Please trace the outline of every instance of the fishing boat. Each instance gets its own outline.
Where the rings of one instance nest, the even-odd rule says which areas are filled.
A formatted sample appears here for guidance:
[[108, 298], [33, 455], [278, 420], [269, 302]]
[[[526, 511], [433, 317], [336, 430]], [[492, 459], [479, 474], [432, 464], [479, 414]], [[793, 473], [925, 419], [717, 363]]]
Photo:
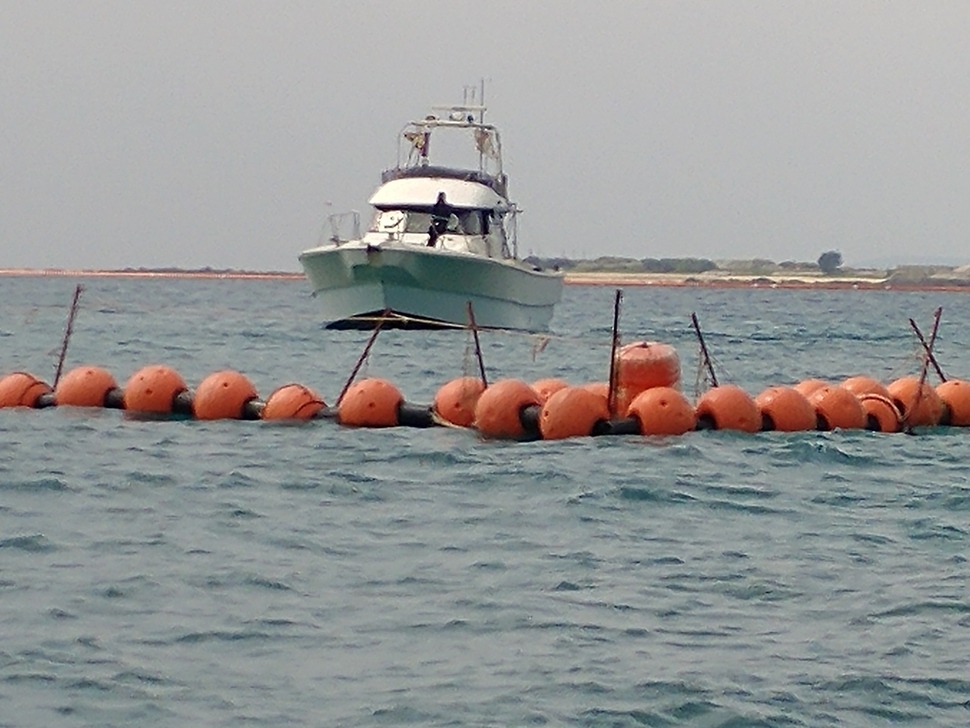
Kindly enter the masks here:
[[401, 328], [436, 328], [473, 323], [480, 327], [535, 331], [547, 329], [561, 295], [563, 282], [560, 272], [540, 269], [518, 258], [516, 219], [521, 210], [508, 197], [508, 179], [503, 170], [501, 138], [496, 126], [484, 122], [485, 104], [466, 103], [450, 106], [434, 106], [430, 115], [405, 125], [399, 136], [397, 165], [382, 172], [381, 182], [368, 201], [374, 210], [368, 229], [361, 236], [359, 213], [341, 213], [329, 217], [331, 237], [299, 255], [314, 296], [321, 302], [329, 328], [372, 328], [377, 324]]

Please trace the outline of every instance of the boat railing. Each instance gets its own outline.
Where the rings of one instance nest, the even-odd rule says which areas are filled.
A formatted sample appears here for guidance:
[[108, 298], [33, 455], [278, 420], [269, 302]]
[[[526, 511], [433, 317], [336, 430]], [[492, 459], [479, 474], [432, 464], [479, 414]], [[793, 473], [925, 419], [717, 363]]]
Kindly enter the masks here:
[[[483, 107], [462, 106], [458, 107], [446, 107], [452, 110], [446, 119], [431, 115], [422, 120], [411, 121], [400, 131], [399, 138], [397, 168], [411, 168], [432, 165], [431, 146], [437, 149], [440, 141], [432, 142], [432, 137], [444, 132], [448, 136], [466, 136], [464, 147], [477, 157], [478, 171], [483, 175], [497, 179], [503, 177], [501, 136], [495, 126], [475, 121], [473, 112]], [[467, 146], [467, 135], [471, 135], [471, 147]], [[447, 145], [452, 152], [456, 151], [453, 146]], [[441, 161], [441, 155], [436, 153], [435, 157]], [[463, 163], [457, 166], [464, 167], [469, 166]], [[449, 151], [446, 156], [453, 156]]]
[[506, 223], [506, 252], [510, 252], [512, 258], [519, 259], [518, 242], [518, 215], [523, 211], [513, 203], [508, 213]]
[[321, 237], [321, 245], [329, 227], [330, 234], [326, 239], [335, 245], [352, 240], [359, 240], [361, 236], [360, 227], [360, 213], [356, 210], [352, 210], [328, 215], [328, 226], [325, 228], [324, 233]]

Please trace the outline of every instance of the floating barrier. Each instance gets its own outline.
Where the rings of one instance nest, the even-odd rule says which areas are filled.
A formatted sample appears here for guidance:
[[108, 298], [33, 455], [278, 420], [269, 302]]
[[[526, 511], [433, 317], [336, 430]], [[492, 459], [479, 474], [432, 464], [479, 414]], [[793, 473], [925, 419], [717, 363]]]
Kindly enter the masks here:
[[322, 397], [313, 390], [303, 385], [296, 383], [289, 383], [278, 388], [271, 393], [262, 409], [261, 417], [265, 420], [310, 420], [318, 416], [326, 408], [326, 404]]
[[43, 396], [51, 394], [51, 387], [33, 375], [27, 372], [14, 372], [0, 379], [0, 408], [9, 407], [23, 407], [32, 408], [37, 407]]
[[859, 398], [843, 387], [835, 385], [826, 385], [821, 387], [814, 389], [808, 397], [809, 403], [814, 407], [817, 420], [816, 429], [826, 431], [837, 429], [864, 429], [867, 422], [866, 415]]
[[[0, 378], [0, 408], [96, 407], [120, 409], [154, 418], [189, 417], [201, 420], [254, 420], [303, 422], [324, 417], [344, 426], [365, 428], [449, 426], [476, 430], [483, 438], [529, 440], [611, 435], [678, 436], [694, 430], [775, 431], [784, 432], [864, 429], [885, 433], [911, 431], [915, 427], [970, 426], [970, 381], [947, 379], [933, 353], [942, 309], [937, 307], [930, 336], [925, 338], [913, 319], [908, 319], [923, 349], [921, 375], [898, 378], [887, 385], [866, 375], [851, 376], [839, 384], [811, 377], [791, 386], [770, 386], [754, 398], [737, 385], [719, 383], [696, 314], [690, 317], [700, 346], [707, 384], [712, 385], [693, 404], [680, 392], [680, 359], [674, 347], [657, 341], [636, 341], [620, 347], [619, 316], [622, 291], [615, 294], [609, 380], [573, 385], [560, 378], [539, 379], [531, 385], [517, 379], [503, 379], [489, 386], [471, 303], [467, 305], [480, 376], [455, 378], [441, 386], [430, 405], [410, 403], [393, 383], [376, 377], [354, 382], [382, 326], [380, 319], [332, 408], [315, 390], [298, 383], [282, 384], [263, 402], [250, 378], [235, 370], [221, 370], [206, 376], [192, 392], [178, 371], [157, 363], [136, 371], [121, 388], [108, 370], [88, 364], [61, 375], [82, 287], [77, 286], [57, 364], [53, 387], [29, 372], [17, 371]], [[941, 383], [935, 389], [925, 381], [931, 365]]]
[[890, 397], [902, 415], [903, 422], [909, 427], [924, 426], [936, 426], [942, 421], [944, 414], [944, 402], [929, 384], [917, 377], [902, 377], [889, 384], [887, 388]]
[[634, 398], [628, 408], [627, 415], [636, 421], [638, 432], [642, 435], [681, 435], [695, 429], [697, 422], [697, 417], [695, 409], [681, 392], [671, 387], [661, 386], [644, 390]]
[[794, 385], [794, 389], [806, 397], [809, 397], [815, 390], [830, 385], [827, 381], [815, 378], [812, 378], [803, 380]]
[[962, 380], [955, 380], [951, 379], [936, 386], [936, 392], [944, 404], [944, 414], [939, 424], [960, 427], [970, 426], [970, 383]]
[[353, 427], [363, 427], [376, 428], [402, 426], [417, 427], [429, 427], [436, 424], [431, 406], [417, 405], [405, 402], [402, 394], [395, 386], [386, 380], [377, 378], [368, 378], [353, 384], [346, 392], [337, 407], [337, 419], [340, 424]]
[[484, 390], [476, 404], [473, 426], [486, 437], [501, 439], [535, 439], [538, 435], [538, 417], [540, 410], [540, 397], [532, 387], [523, 381], [514, 379], [505, 379], [494, 383]]
[[761, 431], [770, 431], [793, 432], [815, 429], [817, 425], [817, 419], [815, 409], [804, 394], [792, 387], [777, 386], [766, 389], [757, 396], [754, 401], [761, 414]]
[[539, 433], [543, 439], [550, 440], [592, 435], [597, 424], [610, 420], [610, 414], [606, 396], [582, 387], [565, 387], [552, 394], [542, 406], [539, 418]]
[[890, 394], [886, 386], [872, 377], [861, 375], [850, 377], [843, 381], [841, 386], [849, 391], [858, 397], [867, 394], [876, 394], [884, 397], [891, 398]]
[[558, 378], [544, 378], [532, 383], [533, 390], [539, 395], [540, 403], [545, 403], [551, 395], [560, 390], [570, 386], [565, 380]]
[[[533, 385], [517, 379], [503, 379], [487, 386], [480, 377], [457, 377], [439, 388], [431, 405], [409, 403], [398, 388], [386, 379], [368, 378], [349, 385], [336, 407], [329, 407], [316, 391], [299, 383], [282, 384], [263, 402], [250, 378], [234, 370], [217, 371], [205, 377], [192, 392], [178, 371], [158, 363], [137, 370], [120, 389], [110, 371], [88, 364], [67, 372], [54, 388], [28, 372], [14, 372], [0, 378], [0, 408], [97, 407], [118, 409], [160, 417], [190, 417], [200, 420], [293, 420], [332, 419], [343, 426], [367, 428], [451, 426], [472, 429], [489, 439], [530, 440], [612, 435], [677, 436], [696, 430], [773, 431], [783, 432], [865, 429], [886, 434], [919, 427], [970, 426], [970, 382], [951, 379], [932, 388], [923, 377], [902, 377], [887, 385], [863, 375], [847, 378], [840, 386], [812, 378], [791, 386], [771, 386], [753, 398], [741, 388], [727, 383], [709, 388], [693, 405], [674, 383], [645, 387], [623, 408], [611, 413], [608, 405], [609, 385], [602, 381], [572, 386], [559, 378], [541, 379]], [[647, 381], [643, 376], [635, 386], [624, 380], [628, 392]]]
[[616, 361], [617, 409], [621, 412], [626, 412], [632, 402], [641, 392], [658, 387], [677, 387], [680, 382], [680, 363], [678, 354], [673, 346], [658, 342], [636, 341], [621, 347], [617, 353]]
[[122, 392], [118, 387], [115, 378], [105, 369], [94, 366], [82, 366], [72, 370], [60, 379], [54, 391], [54, 405], [59, 406], [94, 407], [116, 407], [120, 404]]
[[474, 424], [476, 406], [481, 395], [487, 387], [481, 378], [471, 377], [460, 377], [449, 382], [442, 386], [436, 394], [432, 404], [433, 413], [445, 422], [461, 427], [470, 427]]
[[184, 396], [188, 391], [187, 385], [179, 373], [173, 369], [160, 365], [149, 365], [135, 372], [126, 383], [122, 402], [124, 409], [134, 412], [157, 414], [192, 414], [191, 400]]
[[889, 397], [876, 393], [865, 393], [859, 396], [866, 418], [866, 429], [886, 433], [900, 432], [902, 428], [903, 419], [899, 410]]
[[740, 387], [728, 384], [710, 388], [702, 395], [696, 406], [698, 425], [699, 429], [734, 430], [751, 433], [762, 430], [762, 419], [761, 412], [751, 397]]
[[258, 401], [258, 394], [254, 385], [248, 378], [236, 371], [226, 370], [210, 374], [200, 383], [195, 392], [192, 407], [195, 418], [202, 420], [233, 419], [260, 419], [263, 403]]

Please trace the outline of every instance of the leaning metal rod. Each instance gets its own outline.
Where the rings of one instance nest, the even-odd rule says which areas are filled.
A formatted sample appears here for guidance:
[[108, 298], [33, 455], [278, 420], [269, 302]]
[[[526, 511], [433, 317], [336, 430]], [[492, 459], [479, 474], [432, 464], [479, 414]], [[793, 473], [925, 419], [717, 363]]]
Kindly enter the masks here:
[[474, 314], [472, 302], [470, 300], [466, 302], [470, 327], [472, 331], [474, 339], [476, 355], [479, 367], [480, 375], [483, 386], [487, 388], [488, 385], [479, 338], [478, 329]]
[[[942, 307], [938, 307], [934, 313], [934, 321], [929, 340], [928, 349], [930, 356], [937, 337], [942, 311]], [[918, 392], [917, 393], [917, 404], [921, 394], [923, 385], [926, 379], [929, 362], [929, 355], [924, 355], [921, 369], [921, 373]]]
[[338, 397], [335, 406], [339, 406], [342, 400], [346, 394], [367, 357], [371, 348], [375, 341], [383, 324], [390, 313], [390, 309], [385, 309], [378, 320], [372, 333], [343, 388]]
[[926, 355], [929, 359], [941, 381], [946, 382], [947, 380], [936, 358], [919, 328], [914, 319], [910, 318], [909, 322], [920, 342]]
[[608, 409], [611, 416], [615, 416], [616, 412], [616, 405], [618, 378], [619, 374], [617, 364], [617, 352], [619, 345], [620, 338], [619, 333], [619, 320], [622, 297], [622, 290], [618, 288], [615, 292], [612, 332], [611, 352], [609, 376], [608, 389]]
[[695, 312], [691, 312], [691, 318], [692, 324], [699, 342], [705, 365], [707, 369], [712, 383], [714, 387], [719, 386], [713, 367], [706, 344], [700, 329], [698, 319]]
[[54, 378], [53, 387], [56, 388], [61, 375], [71, 335], [78, 308], [80, 295], [83, 289], [82, 284], [77, 284], [67, 322], [61, 349]]
[[916, 396], [912, 405], [903, 418], [904, 423], [909, 417], [909, 415], [916, 411], [920, 403], [922, 396], [922, 392], [928, 371], [929, 361], [929, 357], [932, 356], [932, 350], [936, 340], [942, 311], [942, 307], [938, 307], [934, 313], [934, 321], [929, 340], [927, 350], [922, 359], [921, 371], [917, 389]]

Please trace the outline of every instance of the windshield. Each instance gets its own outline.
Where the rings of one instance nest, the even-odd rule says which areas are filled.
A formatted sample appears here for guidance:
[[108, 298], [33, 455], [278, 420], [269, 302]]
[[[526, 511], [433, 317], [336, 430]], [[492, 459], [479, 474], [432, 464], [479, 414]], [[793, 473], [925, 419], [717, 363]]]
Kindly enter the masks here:
[[[392, 233], [427, 233], [432, 224], [432, 216], [431, 211], [413, 210], [377, 210], [371, 227], [372, 231]], [[488, 222], [487, 212], [482, 210], [459, 210], [455, 209], [448, 222], [446, 231], [450, 233], [478, 236], [488, 234]]]

